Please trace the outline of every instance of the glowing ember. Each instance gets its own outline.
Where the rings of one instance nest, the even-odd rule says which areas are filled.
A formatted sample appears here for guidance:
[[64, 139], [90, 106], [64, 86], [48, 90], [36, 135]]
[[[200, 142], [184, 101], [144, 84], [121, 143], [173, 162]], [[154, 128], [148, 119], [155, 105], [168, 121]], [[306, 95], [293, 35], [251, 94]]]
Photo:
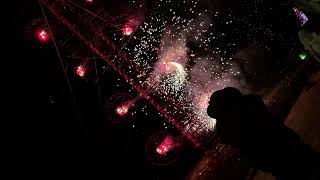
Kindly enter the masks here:
[[168, 152], [173, 149], [174, 145], [173, 142], [174, 144], [172, 137], [170, 136], [166, 136], [164, 140], [161, 143], [156, 149], [156, 152], [160, 155], [164, 155]]
[[85, 67], [81, 66], [78, 66], [76, 70], [76, 74], [81, 77], [83, 77], [85, 75], [86, 71]]
[[156, 89], [161, 92], [162, 92], [167, 95], [170, 95], [177, 96], [185, 84], [187, 79], [187, 75], [188, 75], [184, 67], [180, 64], [176, 62], [163, 62], [158, 64], [156, 68], [156, 69], [153, 73], [152, 79], [157, 82], [157, 86]]
[[157, 153], [161, 154], [162, 155], [167, 153], [168, 152], [168, 148], [166, 146], [162, 145], [160, 146], [156, 149]]
[[128, 110], [129, 109], [127, 105], [122, 105], [124, 106], [121, 106], [116, 109], [116, 113], [120, 116], [123, 116], [127, 114]]
[[133, 28], [126, 26], [124, 26], [122, 30], [124, 35], [126, 36], [130, 36], [133, 32]]
[[160, 70], [162, 73], [166, 73], [166, 74], [170, 73], [174, 73], [176, 71], [179, 73], [181, 73], [185, 71], [184, 67], [180, 64], [176, 62], [163, 62], [161, 66], [160, 65]]
[[39, 30], [37, 33], [37, 36], [39, 40], [39, 41], [43, 42], [47, 42], [48, 41], [50, 36], [49, 35], [46, 31], [42, 29], [43, 30]]

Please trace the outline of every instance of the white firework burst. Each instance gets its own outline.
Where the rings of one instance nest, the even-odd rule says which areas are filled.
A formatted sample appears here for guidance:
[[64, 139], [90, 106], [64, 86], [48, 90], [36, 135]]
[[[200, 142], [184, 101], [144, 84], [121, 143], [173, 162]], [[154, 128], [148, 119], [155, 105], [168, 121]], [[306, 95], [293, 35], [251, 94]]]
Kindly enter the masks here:
[[181, 90], [182, 90], [187, 79], [188, 74], [187, 73], [184, 67], [180, 64], [176, 62], [162, 62], [164, 63], [160, 63], [155, 72], [156, 73], [154, 77], [155, 82], [157, 83], [156, 88], [158, 90], [162, 93], [166, 95], [168, 95], [178, 97], [181, 95]]

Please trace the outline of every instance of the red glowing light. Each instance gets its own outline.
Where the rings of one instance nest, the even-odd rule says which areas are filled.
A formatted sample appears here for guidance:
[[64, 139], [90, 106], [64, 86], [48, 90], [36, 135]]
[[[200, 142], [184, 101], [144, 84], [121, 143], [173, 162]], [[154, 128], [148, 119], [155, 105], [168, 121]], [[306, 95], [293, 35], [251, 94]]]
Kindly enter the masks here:
[[160, 145], [162, 146], [159, 146], [156, 150], [158, 154], [162, 155], [167, 153], [168, 152], [168, 148], [164, 145]]
[[156, 152], [160, 155], [164, 155], [168, 152], [173, 149], [174, 145], [174, 142], [171, 136], [166, 136], [164, 140], [161, 143], [156, 149]]
[[119, 116], [123, 116], [127, 114], [128, 110], [129, 109], [127, 105], [123, 105], [119, 107], [116, 109], [116, 111]]
[[46, 33], [46, 31], [42, 29], [43, 30], [39, 30], [37, 33], [37, 36], [39, 40], [39, 41], [43, 42], [47, 42], [49, 39], [49, 35], [47, 31]]
[[81, 66], [78, 66], [76, 70], [76, 74], [81, 77], [83, 77], [85, 75], [86, 71], [85, 67]]
[[94, 1], [92, 0], [86, 0], [87, 3], [92, 3]]
[[122, 30], [124, 35], [126, 36], [130, 36], [133, 32], [133, 28], [126, 26], [124, 26]]

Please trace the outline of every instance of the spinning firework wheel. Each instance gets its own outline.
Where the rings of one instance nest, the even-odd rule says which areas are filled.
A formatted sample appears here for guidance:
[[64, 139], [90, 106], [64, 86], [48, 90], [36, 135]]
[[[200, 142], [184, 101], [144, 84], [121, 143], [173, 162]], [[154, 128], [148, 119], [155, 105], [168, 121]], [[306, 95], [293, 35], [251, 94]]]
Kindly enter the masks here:
[[113, 95], [106, 100], [105, 105], [105, 117], [113, 123], [118, 124], [118, 123], [122, 123], [126, 124], [130, 122], [134, 117], [134, 108], [132, 104], [130, 107], [126, 104], [133, 99], [129, 94], [125, 93], [118, 93], [114, 95]]
[[26, 25], [24, 33], [24, 37], [27, 42], [31, 42], [34, 40], [32, 39], [36, 39], [40, 42], [38, 43], [45, 43], [49, 41], [50, 37], [47, 27], [46, 28], [44, 20], [39, 18], [32, 21]]
[[169, 134], [165, 131], [160, 130], [149, 137], [145, 147], [147, 155], [147, 159], [153, 164], [159, 166], [168, 165], [172, 164], [178, 160], [179, 156], [180, 144], [180, 140], [172, 135]]

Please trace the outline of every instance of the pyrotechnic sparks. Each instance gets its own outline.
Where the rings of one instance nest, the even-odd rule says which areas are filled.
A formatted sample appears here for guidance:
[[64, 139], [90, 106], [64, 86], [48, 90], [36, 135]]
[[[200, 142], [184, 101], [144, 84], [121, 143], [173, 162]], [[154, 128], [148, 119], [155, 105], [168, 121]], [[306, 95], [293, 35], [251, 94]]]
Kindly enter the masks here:
[[[236, 55], [238, 50], [247, 46], [257, 46], [269, 53], [273, 47], [286, 47], [277, 38], [286, 39], [286, 34], [281, 31], [273, 24], [282, 24], [286, 25], [286, 21], [275, 13], [280, 20], [276, 23], [268, 23], [276, 19], [268, 18], [270, 7], [258, 6], [257, 2], [246, 1], [236, 2], [226, 8], [224, 2], [216, 6], [208, 1], [192, 0], [157, 0], [150, 4], [143, 1], [130, 1], [128, 8], [121, 5], [119, 9], [113, 9], [110, 3], [105, 1], [107, 8], [100, 6], [101, 1], [86, 0], [82, 2], [70, 1], [39, 1], [44, 20], [28, 28], [32, 38], [45, 43], [50, 37], [56, 50], [70, 87], [70, 91], [73, 95], [72, 86], [79, 87], [80, 91], [74, 92], [91, 92], [98, 95], [99, 99], [106, 98], [105, 109], [105, 118], [114, 123], [120, 123], [129, 126], [133, 133], [139, 133], [137, 137], [148, 133], [143, 133], [144, 127], [149, 127], [148, 123], [157, 126], [163, 126], [167, 132], [173, 130], [174, 135], [179, 134], [188, 139], [197, 146], [208, 143], [209, 132], [213, 131], [216, 119], [211, 119], [206, 112], [209, 98], [214, 91], [230, 86], [241, 88], [241, 71], [237, 69]], [[166, 159], [175, 158], [179, 151], [177, 140], [163, 139], [166, 135], [162, 133], [161, 138], [150, 146], [146, 146], [158, 161], [167, 163]], [[89, 107], [96, 100], [89, 95], [79, 99], [73, 97], [76, 110], [81, 115], [78, 108], [85, 110], [84, 102], [88, 102]], [[239, 58], [238, 61], [244, 73], [253, 79], [259, 79], [255, 74], [248, 74], [246, 63], [255, 61], [249, 61], [245, 58]], [[296, 10], [297, 14], [303, 25], [308, 20], [305, 16]], [[70, 72], [77, 76], [82, 77], [70, 82], [68, 76]], [[38, 27], [45, 27], [48, 31], [44, 30], [37, 32]], [[151, 120], [171, 122], [158, 124]], [[305, 54], [300, 54], [301, 61], [306, 58]], [[113, 71], [105, 69], [107, 63]], [[68, 59], [78, 59], [69, 64]], [[109, 94], [123, 91], [123, 93], [112, 95]], [[140, 103], [133, 108], [133, 103]], [[66, 53], [71, 55], [62, 58]], [[75, 67], [75, 64], [86, 65]], [[293, 13], [283, 13], [287, 16]], [[85, 83], [89, 86], [82, 88]], [[275, 11], [282, 11], [282, 7]], [[76, 105], [79, 100], [81, 106]], [[111, 9], [111, 13], [105, 12]]]
[[159, 65], [160, 72], [158, 73], [153, 77], [157, 84], [158, 85], [154, 88], [161, 91], [166, 95], [168, 95], [177, 96], [183, 87], [186, 81], [187, 77], [187, 73], [182, 65], [176, 62], [164, 62]]
[[[134, 107], [135, 106], [133, 98], [129, 94], [125, 93], [119, 93], [112, 95], [113, 96], [107, 98], [105, 106], [105, 115], [107, 119], [114, 123], [127, 123], [131, 121], [135, 114]], [[124, 121], [119, 121], [119, 118], [123, 120]]]
[[[176, 12], [172, 8], [165, 10], [159, 14], [154, 14], [151, 18], [140, 25], [139, 28], [143, 33], [143, 37], [139, 37], [140, 43], [136, 44], [133, 49], [126, 48], [129, 54], [134, 57], [133, 62], [145, 70], [145, 74], [140, 74], [139, 77], [148, 76], [148, 80], [140, 83], [146, 84], [159, 94], [164, 101], [168, 103], [166, 105], [171, 114], [178, 114], [184, 116], [184, 119], [192, 119], [187, 123], [194, 124], [193, 128], [199, 127], [204, 125], [207, 131], [213, 130], [215, 120], [209, 118], [206, 112], [207, 103], [211, 94], [215, 91], [227, 86], [239, 86], [236, 77], [240, 75], [230, 57], [226, 58], [227, 51], [223, 50], [218, 46], [212, 48], [212, 42], [218, 38], [222, 39], [225, 35], [224, 33], [213, 33], [213, 20], [209, 18], [208, 11], [196, 12], [198, 1], [187, 2], [183, 1], [182, 7], [187, 8], [183, 15]], [[169, 0], [159, 4], [159, 8], [163, 8], [167, 6], [171, 7]], [[186, 44], [193, 43], [197, 48], [191, 48]], [[184, 104], [183, 107], [177, 107], [177, 102]], [[228, 24], [232, 24], [232, 20], [227, 20]], [[169, 13], [171, 16], [165, 16], [164, 13]], [[220, 15], [216, 12], [216, 17]], [[201, 51], [196, 50], [199, 47]], [[235, 46], [234, 42], [231, 46]], [[206, 58], [202, 58], [205, 54]]]
[[77, 66], [76, 70], [76, 74], [81, 77], [83, 77], [86, 73], [86, 68], [85, 67], [80, 65], [81, 66]]
[[195, 103], [198, 105], [199, 109], [206, 109], [208, 105], [210, 99], [211, 93], [206, 93], [204, 94], [203, 94], [199, 96], [197, 97], [199, 98], [195, 98]]
[[86, 73], [86, 68], [85, 67], [80, 65], [81, 66], [77, 66], [76, 70], [76, 74], [80, 77], [84, 77]]
[[42, 29], [37, 32], [37, 36], [40, 42], [47, 42], [48, 41], [50, 37], [48, 33], [48, 32], [43, 29]]
[[128, 26], [124, 26], [122, 32], [123, 30], [123, 34], [126, 36], [130, 36], [133, 32], [133, 28]]
[[127, 105], [123, 105], [121, 106], [116, 109], [116, 113], [120, 116], [124, 116], [128, 113], [128, 109], [129, 109]]
[[170, 151], [174, 148], [174, 142], [171, 136], [166, 136], [160, 144], [156, 149], [156, 152], [160, 155], [164, 155]]

